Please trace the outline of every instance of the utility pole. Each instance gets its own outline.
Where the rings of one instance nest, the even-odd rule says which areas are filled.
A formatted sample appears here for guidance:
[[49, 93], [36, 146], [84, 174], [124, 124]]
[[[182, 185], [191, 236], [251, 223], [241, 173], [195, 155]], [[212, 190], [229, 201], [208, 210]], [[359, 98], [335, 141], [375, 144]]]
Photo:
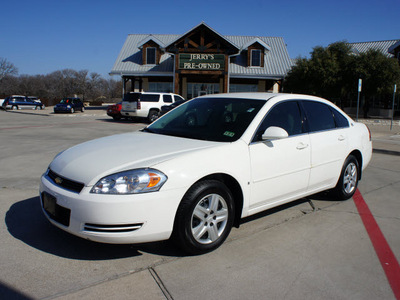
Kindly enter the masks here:
[[393, 96], [392, 107], [392, 116], [391, 121], [390, 130], [392, 130], [394, 115], [395, 111], [394, 112], [394, 107], [395, 97], [396, 89], [397, 87], [395, 83], [394, 88]]

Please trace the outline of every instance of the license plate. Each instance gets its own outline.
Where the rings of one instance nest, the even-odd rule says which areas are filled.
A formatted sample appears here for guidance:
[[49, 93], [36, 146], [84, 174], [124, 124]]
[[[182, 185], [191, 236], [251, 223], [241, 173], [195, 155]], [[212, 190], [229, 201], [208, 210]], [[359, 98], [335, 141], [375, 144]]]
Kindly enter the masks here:
[[43, 206], [44, 210], [50, 214], [54, 216], [56, 215], [56, 198], [45, 192], [44, 192], [42, 196]]

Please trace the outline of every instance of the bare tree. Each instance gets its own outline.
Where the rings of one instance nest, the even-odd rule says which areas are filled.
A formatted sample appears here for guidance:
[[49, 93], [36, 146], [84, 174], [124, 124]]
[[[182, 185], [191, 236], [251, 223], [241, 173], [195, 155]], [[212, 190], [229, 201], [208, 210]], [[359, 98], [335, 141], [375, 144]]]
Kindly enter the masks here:
[[0, 57], [0, 80], [1, 80], [7, 75], [17, 75], [18, 73], [18, 69], [10, 62], [5, 59]]

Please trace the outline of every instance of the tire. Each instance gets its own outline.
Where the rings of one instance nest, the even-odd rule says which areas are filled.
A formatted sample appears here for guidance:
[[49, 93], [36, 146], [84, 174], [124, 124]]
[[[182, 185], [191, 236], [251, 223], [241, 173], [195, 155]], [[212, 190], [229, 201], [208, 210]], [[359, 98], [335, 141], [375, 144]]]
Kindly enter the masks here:
[[113, 119], [116, 121], [121, 120], [121, 117], [119, 116], [113, 116]]
[[18, 110], [19, 109], [18, 106], [14, 106], [16, 105], [12, 106], [12, 110]]
[[185, 252], [192, 254], [202, 254], [216, 249], [225, 241], [231, 230], [234, 220], [235, 210], [233, 197], [230, 191], [224, 184], [219, 181], [213, 180], [206, 180], [194, 184], [184, 196], [177, 210], [172, 238]]
[[358, 183], [360, 176], [360, 171], [359, 164], [357, 160], [353, 155], [349, 155], [346, 159], [341, 172], [341, 175], [337, 184], [333, 191], [335, 196], [342, 200], [346, 200], [351, 198], [354, 194], [357, 189]]
[[71, 115], [72, 114], [75, 112], [74, 108], [71, 108], [70, 111]]
[[155, 110], [150, 110], [150, 111], [148, 115], [148, 121], [151, 123], [155, 121], [159, 116], [159, 112]]

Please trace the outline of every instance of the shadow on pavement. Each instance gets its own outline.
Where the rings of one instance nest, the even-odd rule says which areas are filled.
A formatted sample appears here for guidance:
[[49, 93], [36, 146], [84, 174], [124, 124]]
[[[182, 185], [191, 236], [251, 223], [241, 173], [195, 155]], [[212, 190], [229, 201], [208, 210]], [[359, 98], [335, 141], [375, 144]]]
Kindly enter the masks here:
[[0, 298], [3, 299], [23, 300], [27, 300], [34, 299], [28, 296], [0, 281]]
[[39, 197], [33, 197], [16, 203], [12, 205], [6, 214], [5, 221], [8, 231], [12, 236], [28, 245], [41, 251], [65, 258], [84, 260], [103, 260], [124, 258], [138, 256], [142, 255], [139, 251], [151, 253], [158, 255], [171, 256], [176, 257], [184, 254], [168, 242], [162, 242], [133, 245], [122, 245], [97, 243], [80, 238], [63, 231], [51, 224], [45, 217], [41, 209]]

